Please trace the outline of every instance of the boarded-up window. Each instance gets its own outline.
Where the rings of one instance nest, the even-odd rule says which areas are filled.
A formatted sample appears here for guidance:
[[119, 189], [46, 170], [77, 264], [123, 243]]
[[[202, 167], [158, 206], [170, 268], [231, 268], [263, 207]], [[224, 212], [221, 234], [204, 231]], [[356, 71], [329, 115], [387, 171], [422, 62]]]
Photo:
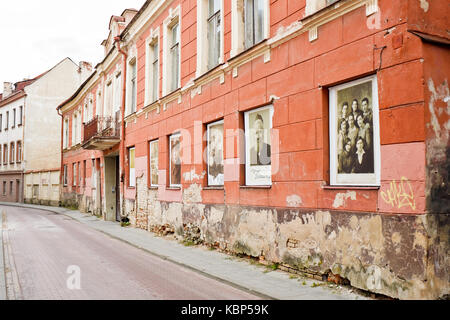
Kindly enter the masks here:
[[131, 187], [135, 187], [136, 185], [135, 166], [135, 148], [133, 147], [134, 148], [129, 148], [129, 186]]

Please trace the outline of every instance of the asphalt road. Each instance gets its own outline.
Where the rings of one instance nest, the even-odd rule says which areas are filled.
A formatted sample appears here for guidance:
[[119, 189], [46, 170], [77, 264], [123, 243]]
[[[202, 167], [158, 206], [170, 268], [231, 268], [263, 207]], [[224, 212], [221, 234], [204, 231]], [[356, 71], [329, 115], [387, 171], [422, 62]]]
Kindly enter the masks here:
[[85, 226], [69, 217], [35, 209], [0, 206], [0, 212], [3, 216], [3, 243], [7, 292], [8, 299], [43, 300], [102, 300], [107, 299], [118, 300], [141, 299], [154, 300], [253, 300], [259, 297], [165, 260]]

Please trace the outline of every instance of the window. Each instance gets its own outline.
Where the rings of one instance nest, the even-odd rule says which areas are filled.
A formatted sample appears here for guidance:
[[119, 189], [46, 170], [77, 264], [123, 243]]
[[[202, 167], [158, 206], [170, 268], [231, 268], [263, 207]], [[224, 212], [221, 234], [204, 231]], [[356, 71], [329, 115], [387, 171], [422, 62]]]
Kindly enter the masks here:
[[87, 162], [85, 159], [83, 162], [83, 186], [86, 186], [86, 170]]
[[13, 181], [10, 181], [10, 195], [14, 194], [13, 193]]
[[130, 91], [129, 106], [130, 104], [129, 113], [130, 114], [134, 113], [136, 112], [137, 92], [137, 67], [135, 59], [130, 62]]
[[150, 40], [148, 40], [147, 65], [146, 100], [146, 105], [155, 102], [159, 97], [159, 38], [160, 37], [156, 36]]
[[12, 165], [15, 161], [15, 144], [16, 143], [12, 142], [10, 144], [10, 162]]
[[9, 145], [5, 144], [3, 146], [3, 164], [6, 165], [8, 164], [8, 146]]
[[77, 180], [77, 164], [75, 163], [73, 163], [73, 168], [72, 185], [75, 186], [76, 186]]
[[207, 27], [208, 43], [208, 69], [211, 69], [218, 65], [221, 54], [221, 0], [209, 0], [208, 13]]
[[159, 172], [158, 172], [159, 150], [159, 142], [160, 141], [156, 140], [155, 141], [151, 141], [149, 144], [149, 161], [150, 183], [149, 183], [151, 187], [157, 187], [158, 185], [158, 178]]
[[112, 100], [113, 94], [112, 89], [113, 91], [112, 82], [113, 81], [109, 81], [106, 85], [105, 100], [105, 108], [103, 114], [105, 116], [111, 116], [112, 114], [113, 107], [112, 106], [113, 102]]
[[69, 143], [69, 119], [65, 119], [64, 124], [64, 142], [63, 147], [66, 148], [68, 147]]
[[77, 113], [75, 112], [73, 116], [72, 123], [72, 146], [76, 145], [78, 140], [78, 122]]
[[7, 186], [7, 182], [5, 181], [3, 181], [3, 194], [5, 197], [7, 190], [6, 192]]
[[21, 163], [22, 157], [22, 145], [21, 141], [17, 141], [17, 152], [16, 161], [17, 163]]
[[93, 97], [89, 98], [88, 105], [88, 120], [87, 122], [91, 121], [93, 118], [93, 98], [91, 98]]
[[380, 144], [377, 76], [371, 76], [330, 88], [329, 114], [330, 124], [330, 185], [373, 186], [380, 186]]
[[68, 178], [67, 165], [64, 165], [63, 170], [64, 170], [63, 173], [63, 185], [66, 186], [68, 185]]
[[180, 59], [179, 55], [180, 55], [179, 47], [180, 37], [179, 25], [177, 22], [172, 28], [170, 34], [171, 43], [170, 48], [171, 74], [171, 82], [170, 91], [176, 90], [179, 86], [179, 69]]
[[14, 107], [13, 112], [13, 117], [12, 122], [13, 120], [12, 127], [13, 128], [14, 128], [16, 124], [16, 110]]
[[175, 134], [170, 137], [169, 141], [170, 145], [170, 156], [169, 167], [170, 171], [169, 178], [169, 183], [171, 187], [181, 187], [181, 134]]
[[[23, 123], [23, 106], [20, 106], [19, 109], [19, 113], [18, 124], [20, 127]], [[1, 125], [1, 119], [0, 121], [0, 127]]]
[[122, 87], [121, 73], [119, 72], [115, 77], [114, 99], [114, 104], [113, 102], [114, 108], [114, 113], [117, 113], [121, 109]]
[[133, 147], [128, 149], [128, 153], [129, 157], [128, 159], [129, 165], [129, 187], [136, 187], [135, 165], [135, 148]]
[[3, 125], [3, 116], [4, 115], [0, 114], [0, 133], [2, 131]]
[[259, 108], [245, 113], [245, 131], [246, 161], [245, 165], [246, 177], [246, 185], [251, 186], [267, 186], [272, 184], [271, 173], [271, 135], [273, 112], [273, 106], [271, 105], [265, 107]]
[[96, 109], [96, 114], [97, 116], [101, 115], [102, 105], [102, 95], [101, 90], [98, 90], [97, 92]]
[[6, 114], [6, 125], [5, 130], [8, 130], [9, 128], [9, 111], [7, 111]]
[[84, 121], [82, 122], [87, 123], [88, 121], [88, 106], [87, 101], [84, 105], [84, 109], [83, 118]]
[[224, 121], [218, 121], [207, 126], [207, 153], [208, 175], [208, 186], [220, 186], [224, 185], [224, 176], [223, 143]]
[[245, 48], [247, 49], [262, 41], [264, 38], [264, 0], [245, 0], [245, 5], [244, 9], [245, 13], [244, 23], [245, 27]]
[[269, 19], [269, 0], [232, 0], [232, 11], [232, 37], [231, 58], [259, 43], [269, 37], [270, 24]]

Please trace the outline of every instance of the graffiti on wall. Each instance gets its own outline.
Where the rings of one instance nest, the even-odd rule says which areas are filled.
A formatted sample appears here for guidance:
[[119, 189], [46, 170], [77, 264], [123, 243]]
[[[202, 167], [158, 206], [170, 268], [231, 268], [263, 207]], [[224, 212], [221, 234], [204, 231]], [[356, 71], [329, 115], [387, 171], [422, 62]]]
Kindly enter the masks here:
[[382, 191], [381, 194], [382, 199], [388, 204], [395, 208], [400, 209], [404, 207], [409, 207], [413, 210], [416, 210], [416, 205], [413, 190], [410, 181], [406, 177], [402, 177], [398, 182], [394, 180], [390, 182], [389, 188], [386, 192]]

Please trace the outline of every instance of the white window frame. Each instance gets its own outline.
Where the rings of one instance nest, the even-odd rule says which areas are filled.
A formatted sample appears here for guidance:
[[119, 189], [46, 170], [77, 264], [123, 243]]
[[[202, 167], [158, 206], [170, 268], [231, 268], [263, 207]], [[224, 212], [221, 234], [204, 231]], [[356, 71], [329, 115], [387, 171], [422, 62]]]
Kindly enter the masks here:
[[[128, 166], [129, 176], [128, 187], [132, 187], [132, 188], [136, 187], [136, 148], [134, 147], [129, 147], [128, 150]], [[134, 160], [133, 158], [133, 160], [134, 168], [131, 168], [131, 153], [133, 149]]]
[[[182, 59], [181, 52], [182, 45], [181, 38], [182, 22], [180, 4], [174, 9], [170, 8], [169, 12], [169, 16], [164, 20], [163, 25], [163, 92], [163, 96], [167, 95], [176, 90], [172, 90], [172, 82], [176, 80], [176, 84], [177, 89], [181, 87], [181, 63]], [[173, 28], [178, 23], [179, 40], [178, 45], [179, 45], [178, 52], [179, 50], [178, 69], [178, 79], [173, 80], [172, 71], [172, 60], [170, 52], [171, 46], [171, 39], [170, 35]]]
[[[272, 176], [271, 172], [272, 164], [259, 167], [266, 167], [265, 170], [270, 172], [270, 179], [263, 181], [257, 181], [253, 179], [250, 173], [251, 169], [250, 161], [251, 157], [250, 151], [251, 151], [250, 144], [250, 124], [249, 122], [250, 114], [257, 113], [255, 112], [269, 111], [269, 137], [268, 141], [271, 145], [271, 140], [273, 125], [273, 121], [274, 109], [273, 105], [269, 105], [259, 108], [250, 110], [244, 113], [245, 131], [245, 154], [246, 158], [245, 165], [245, 182], [247, 186], [272, 186]], [[271, 154], [274, 152], [272, 150]]]
[[[232, 34], [231, 33], [232, 40], [230, 56], [233, 57], [250, 48], [245, 48], [245, 25], [244, 21], [245, 11], [244, 6], [245, 0], [231, 0], [232, 26], [231, 28]], [[270, 38], [270, 0], [264, 0], [264, 15], [263, 22], [264, 20], [263, 40]]]
[[[160, 52], [161, 48], [160, 43], [160, 32], [158, 27], [156, 30], [152, 30], [151, 35], [147, 38], [146, 43], [146, 81], [145, 83], [146, 87], [145, 92], [145, 104], [146, 106], [157, 101], [159, 98], [159, 91], [160, 67], [161, 63], [160, 56]], [[156, 84], [155, 81], [155, 63], [157, 59]], [[157, 46], [157, 52], [154, 51]]]
[[[150, 143], [149, 144], [149, 178], [150, 186], [153, 187], [157, 187], [159, 186], [159, 139], [148, 142]], [[152, 176], [152, 151], [155, 145], [157, 145], [158, 147], [158, 152], [156, 155], [156, 173], [158, 177], [158, 182], [155, 184], [153, 183]]]
[[109, 78], [106, 82], [105, 86], [104, 105], [103, 116], [112, 116], [113, 108], [113, 84], [112, 79]]
[[[330, 185], [335, 186], [381, 186], [381, 169], [380, 136], [379, 109], [379, 101], [378, 92], [377, 75], [367, 77], [363, 78], [336, 86], [329, 89], [329, 124], [330, 154]], [[338, 174], [337, 165], [337, 125], [337, 92], [341, 90], [361, 84], [372, 81], [372, 96], [370, 102], [372, 107], [373, 125], [374, 125], [373, 132], [374, 162], [374, 174]]]
[[117, 71], [114, 77], [113, 102], [113, 112], [112, 116], [114, 117], [117, 112], [120, 111], [121, 106], [122, 94], [122, 89], [121, 91], [122, 85], [122, 75], [121, 71]]
[[217, 66], [224, 62], [224, 1], [220, 0], [220, 22], [221, 20], [220, 29], [220, 43], [218, 63], [214, 65], [211, 65], [209, 59], [209, 42], [208, 35], [209, 31], [208, 29], [209, 7], [209, 0], [197, 0], [197, 62], [196, 77], [198, 77]]
[[96, 93], [96, 116], [101, 116], [102, 114], [102, 107], [103, 109], [102, 102], [103, 101], [102, 94], [102, 90], [100, 89], [98, 89]]
[[[127, 75], [127, 94], [126, 115], [130, 115], [136, 112], [137, 110], [137, 92], [138, 76], [137, 78], [138, 70], [138, 64], [137, 57], [133, 56], [128, 60]], [[133, 87], [133, 83], [132, 85], [133, 77], [133, 69], [134, 67], [136, 71], [135, 82], [134, 90]]]
[[77, 144], [77, 140], [78, 122], [77, 112], [74, 112], [73, 116], [72, 117], [72, 146], [74, 146]]
[[180, 162], [182, 158], [181, 156], [181, 134], [179, 133], [178, 133], [171, 135], [169, 138], [169, 183], [170, 187], [179, 188], [181, 188], [181, 169], [180, 172], [180, 184], [173, 184], [172, 181], [172, 140], [177, 139], [179, 139], [180, 141]]
[[[210, 134], [211, 132], [210, 128], [215, 126], [220, 125], [224, 126], [224, 122], [225, 121], [221, 120], [208, 124], [207, 127], [207, 168], [208, 182], [208, 186], [223, 186], [224, 184], [224, 175], [222, 183], [215, 183], [210, 179], [209, 168], [210, 142], [211, 138]], [[222, 164], [224, 165], [225, 160], [224, 159], [224, 132], [223, 130], [222, 143]]]
[[64, 149], [68, 148], [69, 142], [69, 119], [66, 117], [64, 121], [64, 138], [63, 147]]

